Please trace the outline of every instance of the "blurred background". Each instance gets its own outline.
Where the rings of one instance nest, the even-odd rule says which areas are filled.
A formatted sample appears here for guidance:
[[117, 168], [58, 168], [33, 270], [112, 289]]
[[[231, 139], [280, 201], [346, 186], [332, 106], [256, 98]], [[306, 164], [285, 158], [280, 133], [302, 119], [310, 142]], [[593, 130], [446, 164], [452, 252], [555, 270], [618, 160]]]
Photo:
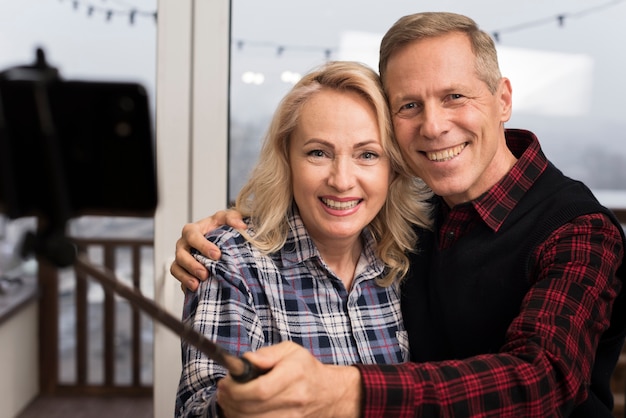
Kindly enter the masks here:
[[[626, 96], [626, 57], [620, 44], [626, 37], [626, 0], [530, 0], [510, 2], [491, 0], [384, 1], [330, 0], [303, 2], [288, 0], [231, 0], [230, 61], [229, 65], [228, 200], [234, 199], [256, 159], [269, 120], [279, 100], [304, 73], [328, 60], [347, 59], [362, 61], [377, 69], [378, 44], [385, 31], [401, 16], [420, 11], [452, 11], [469, 15], [496, 40], [503, 74], [511, 79], [513, 87], [513, 116], [507, 127], [534, 130], [550, 160], [568, 175], [585, 182], [609, 208], [626, 208], [626, 122], [622, 98]], [[58, 68], [65, 79], [140, 82], [148, 91], [153, 122], [156, 127], [157, 89], [158, 3], [187, 5], [194, 0], [84, 0], [0, 0], [0, 71], [18, 65], [33, 64], [36, 47], [44, 48], [49, 63]], [[111, 387], [138, 386], [137, 393], [149, 395], [153, 382], [153, 322], [141, 314], [138, 324], [133, 326], [133, 312], [125, 301], [107, 296], [98, 285], [90, 284], [82, 290], [72, 268], [59, 271], [56, 301], [58, 334], [52, 342], [39, 342], [56, 359], [54, 383], [66, 388], [80, 383], [90, 391], [96, 384]], [[132, 284], [135, 276], [144, 295], [154, 297], [153, 219], [85, 217], [70, 222], [71, 236], [98, 241], [89, 243], [90, 256], [97, 262], [110, 262], [118, 277]], [[35, 227], [34, 219], [9, 220], [0, 216], [0, 274], [4, 280], [0, 289], [0, 360], [11, 357], [2, 351], [8, 340], [1, 334], [8, 326], [2, 320], [3, 304], [17, 300], [21, 277], [35, 289], [36, 265], [19, 260], [17, 247], [24, 231]], [[87, 360], [77, 360], [83, 345], [87, 351]], [[88, 325], [82, 323], [81, 314], [89, 317]], [[5, 390], [0, 380], [0, 395]]]

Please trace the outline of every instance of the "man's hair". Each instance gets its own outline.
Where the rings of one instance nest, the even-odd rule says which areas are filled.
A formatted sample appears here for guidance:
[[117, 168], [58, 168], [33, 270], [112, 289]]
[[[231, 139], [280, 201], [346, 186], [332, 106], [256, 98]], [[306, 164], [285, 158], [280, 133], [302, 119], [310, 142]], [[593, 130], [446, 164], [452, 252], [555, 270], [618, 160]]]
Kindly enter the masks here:
[[406, 275], [409, 265], [407, 252], [416, 250], [417, 238], [412, 225], [430, 227], [430, 206], [425, 202], [432, 194], [422, 181], [412, 175], [405, 164], [394, 137], [388, 108], [379, 77], [372, 69], [360, 63], [335, 61], [327, 63], [304, 76], [281, 101], [269, 126], [257, 163], [248, 180], [241, 190], [236, 200], [236, 208], [243, 216], [250, 217], [254, 228], [254, 236], [244, 235], [264, 253], [276, 252], [285, 244], [289, 228], [287, 216], [294, 202], [289, 155], [290, 140], [300, 118], [305, 103], [321, 91], [330, 90], [357, 93], [370, 104], [376, 115], [384, 154], [389, 159], [393, 175], [387, 198], [382, 208], [369, 225], [369, 230], [377, 243], [377, 255], [386, 265], [388, 274], [378, 282], [381, 286], [387, 286]]
[[393, 54], [404, 48], [411, 43], [419, 40], [441, 36], [456, 32], [466, 34], [470, 41], [473, 53], [476, 58], [476, 72], [478, 77], [485, 82], [492, 93], [496, 91], [501, 75], [498, 63], [497, 53], [494, 42], [490, 35], [480, 29], [474, 20], [463, 15], [445, 12], [425, 12], [408, 15], [401, 18], [389, 29], [381, 41], [379, 63], [379, 72], [384, 86], [386, 72], [388, 63]]

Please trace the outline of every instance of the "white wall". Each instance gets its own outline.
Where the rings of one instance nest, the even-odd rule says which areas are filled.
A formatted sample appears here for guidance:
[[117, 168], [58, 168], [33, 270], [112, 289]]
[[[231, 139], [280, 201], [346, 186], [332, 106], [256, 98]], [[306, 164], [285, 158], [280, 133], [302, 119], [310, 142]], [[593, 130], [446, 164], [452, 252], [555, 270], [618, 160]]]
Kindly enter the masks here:
[[[169, 266], [173, 258], [175, 244], [185, 223], [199, 219], [227, 206], [227, 167], [229, 40], [230, 7], [229, 0], [159, 0], [158, 7], [156, 115], [157, 162], [159, 185], [159, 204], [155, 219], [155, 301], [175, 316], [181, 316], [183, 295], [178, 284], [169, 274]], [[170, 418], [173, 414], [176, 391], [181, 367], [179, 338], [167, 329], [156, 324], [154, 344], [154, 394], [155, 418]]]
[[0, 324], [0, 418], [7, 418], [14, 417], [33, 400], [39, 391], [38, 351], [39, 347], [38, 334], [38, 304], [36, 298], [5, 321]]

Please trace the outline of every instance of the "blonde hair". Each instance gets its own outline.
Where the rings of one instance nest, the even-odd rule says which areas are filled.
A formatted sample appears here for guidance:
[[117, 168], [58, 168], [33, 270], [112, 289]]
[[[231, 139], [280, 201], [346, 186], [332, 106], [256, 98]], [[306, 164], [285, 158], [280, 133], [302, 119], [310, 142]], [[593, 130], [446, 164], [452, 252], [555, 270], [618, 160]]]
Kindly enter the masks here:
[[290, 138], [298, 123], [303, 106], [314, 95], [326, 89], [357, 93], [372, 106], [377, 118], [383, 150], [389, 158], [394, 175], [385, 204], [369, 225], [369, 229], [377, 244], [377, 256], [387, 265], [387, 274], [378, 282], [382, 286], [387, 286], [404, 277], [409, 269], [408, 252], [416, 250], [417, 236], [412, 226], [430, 227], [430, 205], [425, 201], [432, 195], [426, 185], [410, 173], [404, 162], [399, 148], [394, 138], [387, 104], [379, 78], [371, 68], [356, 62], [335, 61], [327, 63], [304, 76], [281, 101], [270, 124], [257, 162], [248, 181], [241, 190], [236, 200], [235, 208], [246, 217], [250, 217], [255, 228], [253, 236], [245, 236], [264, 253], [272, 253], [284, 246], [288, 233], [287, 217], [293, 202], [293, 193], [289, 160]]
[[431, 38], [457, 32], [466, 34], [469, 38], [476, 61], [476, 73], [481, 80], [486, 83], [492, 94], [496, 92], [501, 75], [495, 45], [490, 35], [480, 29], [473, 19], [459, 14], [444, 12], [425, 12], [408, 15], [401, 18], [389, 29], [381, 41], [379, 63], [379, 72], [384, 85], [385, 83], [385, 76], [389, 59], [392, 55], [412, 42], [427, 38]]

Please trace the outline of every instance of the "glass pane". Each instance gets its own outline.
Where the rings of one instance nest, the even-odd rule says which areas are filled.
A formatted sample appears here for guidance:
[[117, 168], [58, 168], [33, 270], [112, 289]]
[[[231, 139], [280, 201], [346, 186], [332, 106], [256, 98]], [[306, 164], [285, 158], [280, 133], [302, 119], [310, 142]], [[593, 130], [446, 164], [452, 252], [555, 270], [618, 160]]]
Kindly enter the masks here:
[[[44, 50], [48, 64], [58, 69], [62, 78], [68, 80], [134, 82], [142, 84], [148, 93], [154, 123], [157, 30], [156, 15], [157, 0], [124, 1], [44, 0], [0, 1], [0, 72], [16, 66], [33, 65], [36, 48], [40, 47]], [[77, 280], [72, 269], [64, 269], [59, 272], [59, 337], [59, 382], [72, 385], [77, 380], [76, 295]], [[75, 237], [108, 238], [151, 239], [153, 235], [153, 219], [127, 218], [84, 217], [71, 222], [69, 233]], [[99, 384], [103, 382], [102, 363], [103, 341], [102, 287], [91, 279], [87, 286], [87, 384]], [[152, 382], [152, 322], [142, 318], [141, 342], [142, 383], [149, 386]], [[130, 380], [128, 363], [123, 362], [128, 356], [128, 332], [121, 328], [117, 333], [118, 350], [125, 349], [119, 364], [115, 383], [127, 385]], [[147, 297], [153, 297], [152, 272], [153, 250], [142, 251], [142, 289]], [[128, 323], [128, 307], [126, 301], [120, 300], [117, 304], [119, 312], [118, 328]], [[117, 274], [122, 278], [128, 278], [130, 266], [130, 259], [120, 255]], [[0, 249], [16, 242], [11, 235], [2, 233], [0, 237]], [[101, 263], [102, 255], [90, 254], [93, 264]], [[32, 222], [21, 229], [20, 234], [35, 227]], [[24, 220], [12, 221], [11, 226], [23, 226]]]
[[379, 41], [385, 31], [401, 16], [419, 11], [446, 10], [465, 14], [475, 19], [483, 29], [497, 37], [502, 73], [512, 80], [514, 96], [513, 116], [507, 127], [528, 129], [536, 133], [548, 157], [565, 173], [586, 183], [610, 205], [626, 206], [626, 126], [621, 99], [626, 92], [626, 84], [621, 81], [626, 70], [626, 55], [616, 52], [616, 40], [626, 39], [626, 2], [562, 0], [548, 2], [531, 2], [469, 1], [461, 0], [408, 2], [404, 0], [389, 0], [384, 2], [340, 1], [321, 0], [309, 5], [287, 0], [232, 0], [232, 21], [230, 200], [234, 199], [255, 159], [273, 110], [294, 79], [294, 74], [301, 74], [328, 59], [352, 59], [366, 62], [376, 69]]

